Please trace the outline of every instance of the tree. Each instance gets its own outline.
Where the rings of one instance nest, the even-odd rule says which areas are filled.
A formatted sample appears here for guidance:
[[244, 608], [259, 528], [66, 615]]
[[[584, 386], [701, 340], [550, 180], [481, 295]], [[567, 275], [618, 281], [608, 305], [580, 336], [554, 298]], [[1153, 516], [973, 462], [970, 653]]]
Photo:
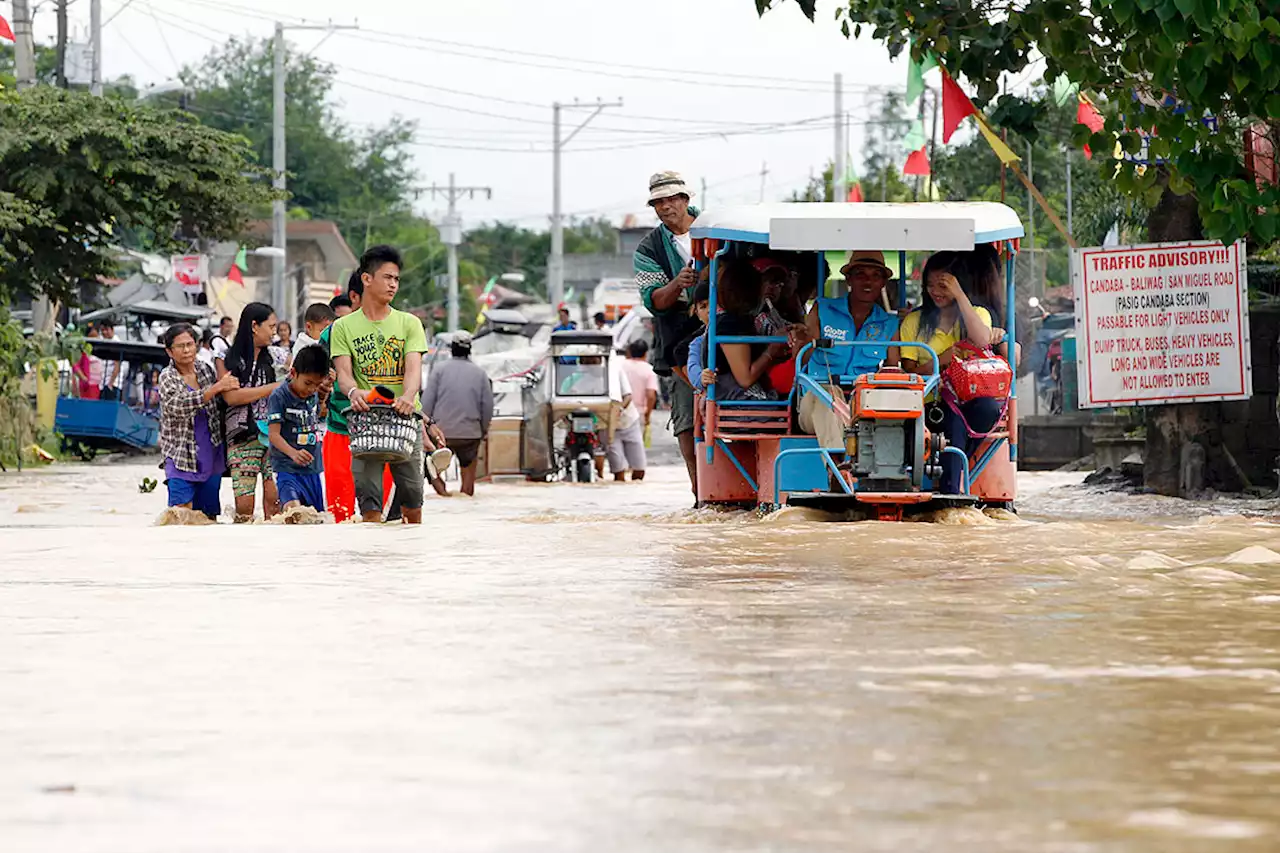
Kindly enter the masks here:
[[21, 289], [65, 300], [79, 281], [109, 274], [115, 269], [108, 250], [122, 230], [147, 232], [158, 245], [178, 247], [180, 235], [192, 238], [225, 239], [240, 235], [253, 206], [270, 200], [270, 191], [242, 139], [203, 126], [179, 114], [121, 100], [40, 86], [23, 92], [0, 93], [0, 252], [18, 260], [0, 266], [0, 299]]
[[[485, 279], [508, 272], [521, 272], [525, 274], [524, 292], [540, 296], [546, 296], [546, 262], [550, 252], [550, 235], [548, 231], [535, 231], [504, 223], [496, 223], [468, 232], [461, 250], [462, 257], [475, 263]], [[616, 251], [617, 235], [614, 226], [602, 217], [568, 222], [564, 229], [564, 250], [566, 254], [608, 254]]]
[[[343, 120], [331, 97], [336, 69], [300, 51], [290, 50], [286, 58], [287, 84], [286, 165], [291, 206], [305, 209], [312, 217], [336, 220], [353, 246], [361, 245], [368, 218], [409, 210], [407, 200], [416, 176], [408, 146], [416, 131], [416, 123], [395, 117], [382, 126], [358, 132]], [[179, 74], [183, 82], [193, 89], [188, 106], [207, 126], [244, 136], [264, 167], [272, 163], [273, 125], [273, 41], [233, 39]], [[170, 104], [176, 106], [178, 94], [160, 96]]]
[[[1276, 220], [1280, 188], [1253, 171], [1244, 152], [1245, 133], [1258, 134], [1276, 146], [1280, 103], [1280, 20], [1273, 0], [941, 0], [904, 4], [891, 0], [850, 0], [836, 14], [845, 35], [859, 36], [866, 27], [897, 56], [907, 49], [917, 62], [929, 50], [951, 74], [977, 92], [978, 106], [993, 105], [992, 122], [1035, 142], [1046, 122], [1045, 109], [1020, 97], [998, 94], [1002, 79], [1021, 74], [1037, 59], [1045, 61], [1045, 82], [1064, 76], [1104, 104], [1105, 124], [1097, 133], [1075, 124], [1070, 140], [1098, 151], [1097, 166], [1119, 191], [1149, 207], [1147, 239], [1158, 242], [1204, 237], [1231, 242], [1247, 234], [1256, 245], [1270, 245], [1280, 233]], [[1147, 486], [1165, 494], [1191, 495], [1207, 485], [1240, 485], [1233, 460], [1222, 449], [1222, 425], [1227, 416], [1221, 403], [1155, 407], [1149, 412], [1144, 474]], [[1145, 158], [1157, 167], [1104, 156], [1117, 144], [1131, 156], [1140, 152], [1148, 145]], [[754, 0], [760, 13], [787, 0]], [[814, 0], [794, 0], [812, 21]]]

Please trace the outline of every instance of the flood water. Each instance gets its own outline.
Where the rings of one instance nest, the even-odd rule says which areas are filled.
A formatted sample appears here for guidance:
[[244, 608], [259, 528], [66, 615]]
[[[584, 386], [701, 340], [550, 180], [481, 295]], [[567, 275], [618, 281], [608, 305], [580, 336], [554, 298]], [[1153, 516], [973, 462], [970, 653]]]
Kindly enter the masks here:
[[1128, 851], [1280, 851], [1280, 531], [1266, 503], [1183, 504], [1162, 499], [1093, 494], [1073, 486], [1081, 475], [1026, 475], [1018, 521], [836, 524], [791, 510], [768, 518], [690, 510], [680, 469], [657, 469], [643, 486], [482, 485], [479, 499], [431, 500], [421, 529], [362, 525], [155, 527], [165, 497], [137, 491], [155, 464], [68, 465], [0, 478], [0, 844], [5, 853], [244, 851]]

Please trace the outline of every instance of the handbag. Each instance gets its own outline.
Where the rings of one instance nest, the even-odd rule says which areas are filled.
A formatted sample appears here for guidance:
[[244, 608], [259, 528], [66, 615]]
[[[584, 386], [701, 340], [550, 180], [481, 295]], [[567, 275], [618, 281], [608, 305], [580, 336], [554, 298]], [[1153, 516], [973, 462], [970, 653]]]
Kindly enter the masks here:
[[1011, 388], [1013, 376], [1010, 366], [1006, 360], [998, 356], [989, 348], [980, 348], [967, 341], [961, 341], [954, 344], [952, 361], [944, 371], [942, 381], [944, 386], [959, 403], [965, 403], [980, 398], [1007, 399]]

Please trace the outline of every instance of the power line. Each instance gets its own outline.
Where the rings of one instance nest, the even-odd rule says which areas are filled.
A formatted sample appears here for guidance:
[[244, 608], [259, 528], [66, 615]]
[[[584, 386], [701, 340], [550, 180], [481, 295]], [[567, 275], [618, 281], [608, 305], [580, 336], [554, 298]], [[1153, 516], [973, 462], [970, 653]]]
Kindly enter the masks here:
[[[449, 40], [362, 28], [359, 32], [346, 33], [348, 37], [376, 43], [383, 46], [389, 44], [410, 49], [500, 63], [625, 79], [642, 80], [671, 84], [712, 86], [758, 90], [793, 91], [825, 94], [830, 90], [827, 81], [682, 68], [663, 68], [616, 62], [607, 62], [501, 47], [493, 47]], [[195, 4], [215, 11], [235, 10], [247, 17], [270, 20], [281, 16], [272, 16], [257, 10], [217, 0], [183, 0], [187, 4]], [[850, 89], [878, 90], [890, 87], [873, 84], [861, 84]], [[611, 68], [648, 73], [639, 74], [608, 70]], [[515, 56], [530, 57], [526, 61]]]

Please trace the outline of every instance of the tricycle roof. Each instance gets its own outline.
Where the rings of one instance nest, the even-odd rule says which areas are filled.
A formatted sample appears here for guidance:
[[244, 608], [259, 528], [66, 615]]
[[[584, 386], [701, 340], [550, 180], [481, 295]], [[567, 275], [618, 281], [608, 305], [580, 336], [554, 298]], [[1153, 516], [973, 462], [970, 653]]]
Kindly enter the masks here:
[[1024, 229], [1017, 214], [1006, 205], [993, 202], [858, 203], [820, 203], [786, 202], [735, 206], [709, 210], [699, 215], [691, 231], [692, 237], [766, 244], [775, 249], [797, 251], [858, 250], [910, 251], [971, 250], [977, 245], [1023, 237]]
[[567, 330], [552, 333], [550, 342], [553, 347], [576, 346], [601, 347], [608, 351], [612, 349], [614, 340], [611, 332]]

